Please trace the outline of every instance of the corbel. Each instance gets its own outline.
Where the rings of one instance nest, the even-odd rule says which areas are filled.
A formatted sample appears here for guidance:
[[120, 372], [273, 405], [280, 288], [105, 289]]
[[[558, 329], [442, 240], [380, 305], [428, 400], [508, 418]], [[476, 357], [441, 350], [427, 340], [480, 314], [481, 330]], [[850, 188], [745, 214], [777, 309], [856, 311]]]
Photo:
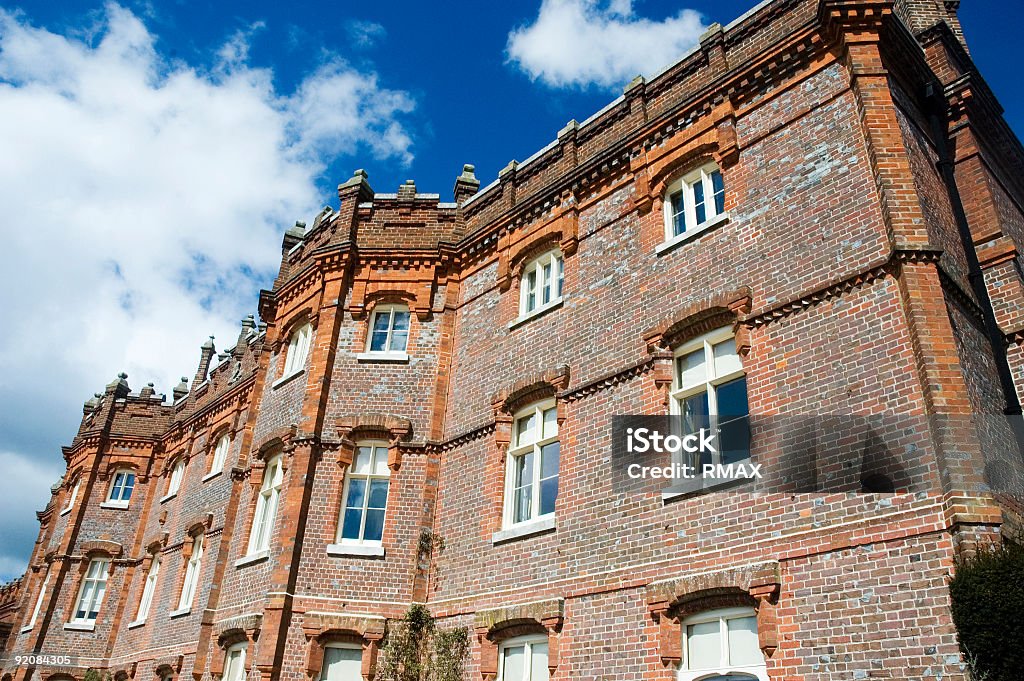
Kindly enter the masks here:
[[779, 583], [768, 583], [757, 585], [752, 585], [747, 592], [756, 600], [756, 607], [759, 647], [766, 658], [770, 658], [778, 648], [778, 623], [777, 604], [780, 587]]
[[653, 620], [658, 626], [659, 657], [663, 665], [667, 667], [678, 667], [682, 662], [681, 639], [682, 634], [680, 620], [669, 613], [670, 604], [666, 601], [660, 601], [648, 605], [648, 610]]

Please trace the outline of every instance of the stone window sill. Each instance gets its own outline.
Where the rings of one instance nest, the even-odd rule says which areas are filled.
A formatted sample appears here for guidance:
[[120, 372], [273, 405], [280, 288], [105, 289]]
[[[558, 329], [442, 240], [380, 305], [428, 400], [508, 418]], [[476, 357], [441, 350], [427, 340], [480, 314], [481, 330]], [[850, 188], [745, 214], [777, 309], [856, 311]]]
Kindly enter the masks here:
[[292, 381], [299, 376], [303, 375], [306, 369], [302, 368], [278, 379], [272, 383], [271, 388], [276, 389]]
[[331, 556], [379, 557], [384, 557], [385, 553], [384, 547], [379, 544], [348, 544], [336, 543], [327, 546], [327, 553]]
[[514, 329], [536, 318], [544, 315], [551, 311], [558, 309], [563, 306], [564, 297], [544, 306], [537, 308], [530, 312], [520, 316], [512, 321], [507, 325], [509, 330]]
[[173, 492], [164, 496], [159, 499], [158, 503], [162, 504], [173, 499], [177, 496], [177, 492]]
[[100, 504], [100, 508], [106, 509], [123, 510], [127, 510], [129, 507], [129, 502], [125, 501], [123, 502], [107, 501]]
[[555, 530], [557, 526], [555, 516], [551, 515], [546, 517], [512, 526], [494, 533], [492, 537], [492, 544], [498, 544], [540, 534], [549, 532]]
[[71, 510], [74, 508], [70, 506], [63, 509], [59, 512], [59, 516], [64, 516], [71, 512]]
[[683, 243], [687, 242], [712, 229], [729, 221], [729, 212], [724, 212], [697, 226], [692, 230], [685, 231], [678, 235], [656, 246], [655, 251], [657, 255], [661, 255], [674, 249]]
[[206, 474], [200, 481], [204, 483], [217, 477], [222, 474], [222, 470], [216, 470], [218, 471], [213, 471]]
[[29, 632], [33, 629], [34, 625], [23, 626], [19, 631], [19, 633], [22, 634]]
[[133, 629], [143, 626], [146, 622], [146, 620], [138, 620], [130, 623], [127, 626], [128, 630]]
[[173, 619], [191, 614], [191, 607], [187, 607], [176, 610], [169, 613], [169, 618]]
[[408, 363], [410, 358], [406, 352], [365, 352], [356, 354], [356, 361], [361, 362], [401, 363]]
[[95, 622], [68, 622], [63, 625], [64, 630], [77, 631], [95, 631]]
[[265, 549], [243, 557], [237, 560], [234, 564], [235, 568], [240, 568], [267, 560], [270, 554], [269, 549]]

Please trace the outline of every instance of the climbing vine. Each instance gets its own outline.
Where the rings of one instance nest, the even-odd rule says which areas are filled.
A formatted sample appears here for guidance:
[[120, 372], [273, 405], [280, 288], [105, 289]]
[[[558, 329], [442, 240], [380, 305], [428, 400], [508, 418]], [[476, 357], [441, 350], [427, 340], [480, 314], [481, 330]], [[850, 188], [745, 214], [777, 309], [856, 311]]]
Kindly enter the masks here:
[[381, 659], [376, 678], [380, 681], [460, 681], [463, 677], [464, 662], [469, 650], [468, 630], [464, 627], [441, 630], [437, 628], [433, 616], [425, 605], [415, 604], [410, 607], [403, 618], [390, 626], [387, 640], [381, 651]]

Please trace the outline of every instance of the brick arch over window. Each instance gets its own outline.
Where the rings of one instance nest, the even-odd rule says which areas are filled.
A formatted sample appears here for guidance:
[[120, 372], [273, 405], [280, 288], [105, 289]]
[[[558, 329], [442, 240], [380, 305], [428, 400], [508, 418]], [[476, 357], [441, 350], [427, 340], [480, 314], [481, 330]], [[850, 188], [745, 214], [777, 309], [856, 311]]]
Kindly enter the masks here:
[[499, 647], [502, 642], [518, 636], [531, 634], [546, 635], [548, 640], [548, 661], [549, 673], [553, 676], [558, 666], [560, 657], [567, 652], [560, 649], [561, 632], [564, 619], [564, 599], [556, 598], [527, 604], [476, 612], [474, 619], [474, 629], [480, 650], [480, 670], [482, 681], [493, 681], [497, 678], [499, 662]]
[[287, 321], [280, 327], [280, 331], [274, 339], [270, 347], [275, 354], [281, 351], [283, 346], [286, 346], [295, 332], [308, 323], [315, 334], [317, 325], [318, 317], [315, 309], [311, 306], [306, 306], [290, 314]]
[[431, 305], [435, 284], [435, 266], [415, 262], [402, 269], [384, 269], [379, 265], [375, 267], [367, 263], [354, 274], [348, 306], [349, 313], [353, 319], [360, 320], [367, 316], [376, 305], [389, 302], [405, 302], [420, 321], [428, 321], [432, 313]]
[[534, 257], [554, 248], [558, 247], [565, 258], [571, 256], [576, 252], [578, 245], [578, 211], [574, 204], [556, 211], [548, 220], [526, 229], [507, 232], [499, 240], [498, 246], [499, 254], [497, 281], [500, 291], [508, 291], [514, 282], [519, 280], [524, 266]]
[[358, 439], [382, 439], [388, 441], [388, 467], [393, 471], [399, 470], [401, 463], [401, 450], [398, 443], [410, 439], [412, 432], [412, 425], [409, 419], [392, 414], [374, 413], [347, 414], [337, 419], [336, 426], [341, 442], [339, 449], [338, 465], [348, 467], [352, 462]]
[[106, 465], [98, 477], [99, 480], [105, 482], [111, 479], [116, 472], [123, 470], [129, 470], [135, 474], [136, 478], [140, 483], [145, 482], [144, 475], [141, 471], [139, 465], [131, 455], [119, 455], [110, 458]]
[[138, 663], [134, 661], [129, 663], [118, 665], [111, 668], [109, 672], [114, 681], [129, 681], [135, 678], [137, 670]]
[[779, 635], [776, 609], [781, 585], [779, 564], [775, 560], [770, 562], [711, 571], [653, 583], [647, 586], [646, 597], [648, 611], [658, 627], [659, 654], [663, 664], [678, 666], [682, 659], [682, 638], [681, 623], [685, 618], [700, 612], [726, 607], [746, 606], [755, 609], [757, 619], [759, 644], [764, 656], [769, 657], [777, 650]]
[[213, 628], [213, 638], [216, 642], [217, 650], [212, 653], [210, 664], [210, 674], [215, 679], [222, 678], [224, 669], [225, 653], [231, 646], [241, 643], [246, 643], [248, 647], [248, 652], [245, 656], [244, 668], [248, 674], [252, 667], [254, 658], [252, 654], [254, 644], [259, 638], [262, 625], [262, 614], [252, 614], [228, 619], [215, 624]]
[[381, 642], [385, 633], [385, 619], [381, 617], [346, 615], [322, 613], [308, 613], [303, 620], [302, 628], [307, 640], [305, 672], [309, 679], [316, 679], [322, 670], [325, 647], [332, 643], [347, 643], [362, 646], [361, 676], [368, 681], [372, 679], [376, 673], [376, 664]]

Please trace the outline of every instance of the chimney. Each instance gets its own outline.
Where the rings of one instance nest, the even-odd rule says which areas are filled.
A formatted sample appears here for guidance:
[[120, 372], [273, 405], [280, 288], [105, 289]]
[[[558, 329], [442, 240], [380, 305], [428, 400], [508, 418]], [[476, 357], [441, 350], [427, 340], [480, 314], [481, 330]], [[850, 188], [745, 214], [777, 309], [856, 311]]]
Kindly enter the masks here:
[[475, 175], [475, 166], [471, 164], [465, 164], [462, 173], [457, 177], [454, 188], [454, 199], [456, 204], [461, 205], [478, 191], [480, 186], [480, 182]]
[[208, 373], [212, 358], [215, 352], [214, 337], [211, 335], [207, 341], [201, 347], [201, 357], [193, 383], [193, 385], [199, 385], [207, 379]]
[[187, 377], [182, 376], [179, 384], [172, 389], [172, 396], [175, 403], [188, 394], [188, 390]]
[[416, 194], [416, 188], [414, 180], [410, 179], [404, 182], [399, 188], [397, 194], [398, 201], [410, 201], [414, 199]]
[[131, 392], [127, 380], [128, 375], [122, 371], [111, 383], [106, 386], [105, 394], [112, 395], [116, 398], [124, 398]]

